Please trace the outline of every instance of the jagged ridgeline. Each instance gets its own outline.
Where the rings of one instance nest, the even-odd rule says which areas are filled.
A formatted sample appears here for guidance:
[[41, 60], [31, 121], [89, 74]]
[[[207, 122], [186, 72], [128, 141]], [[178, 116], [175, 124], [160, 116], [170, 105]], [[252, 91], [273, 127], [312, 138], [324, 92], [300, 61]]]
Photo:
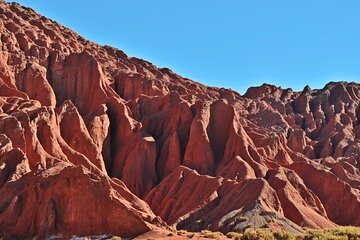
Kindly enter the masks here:
[[4, 238], [48, 237], [52, 235], [85, 235], [112, 234], [124, 237], [133, 237], [155, 229], [167, 229], [171, 226], [192, 231], [210, 230], [224, 232], [240, 232], [248, 228], [282, 229], [293, 232], [300, 232], [305, 228], [329, 228], [338, 225], [360, 225], [360, 128], [359, 121], [360, 85], [346, 82], [330, 83], [320, 90], [312, 90], [307, 86], [299, 93], [269, 85], [250, 88], [244, 96], [228, 89], [208, 87], [180, 76], [165, 68], [160, 69], [145, 60], [129, 57], [119, 50], [108, 46], [100, 46], [85, 39], [59, 24], [15, 3], [0, 2], [0, 230]]

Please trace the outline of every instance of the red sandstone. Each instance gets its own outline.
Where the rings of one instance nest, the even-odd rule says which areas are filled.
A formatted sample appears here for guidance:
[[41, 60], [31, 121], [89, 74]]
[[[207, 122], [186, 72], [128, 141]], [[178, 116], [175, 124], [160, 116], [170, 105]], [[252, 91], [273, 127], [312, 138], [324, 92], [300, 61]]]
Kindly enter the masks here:
[[208, 87], [177, 75], [168, 69], [160, 69], [143, 60], [126, 56], [122, 51], [108, 46], [96, 45], [57, 23], [17, 4], [0, 2], [0, 234], [5, 238], [47, 237], [51, 235], [89, 235], [108, 234], [133, 237], [159, 230], [166, 232], [169, 226], [195, 231], [206, 229], [225, 232], [243, 230], [248, 227], [302, 231], [302, 227], [322, 228], [340, 225], [360, 225], [360, 84], [346, 82], [330, 83], [320, 90], [311, 90], [307, 85], [301, 93], [269, 85], [250, 88], [244, 96], [227, 89]]

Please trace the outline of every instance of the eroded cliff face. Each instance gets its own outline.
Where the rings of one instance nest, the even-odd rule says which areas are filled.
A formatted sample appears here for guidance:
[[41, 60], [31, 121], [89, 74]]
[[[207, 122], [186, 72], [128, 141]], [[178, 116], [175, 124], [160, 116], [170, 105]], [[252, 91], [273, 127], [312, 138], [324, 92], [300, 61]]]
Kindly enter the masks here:
[[165, 228], [170, 225], [194, 231], [205, 229], [224, 231], [240, 231], [248, 227], [281, 228], [298, 232], [303, 227], [323, 228], [339, 225], [360, 225], [360, 109], [360, 85], [346, 82], [330, 83], [320, 90], [312, 90], [307, 86], [299, 93], [269, 85], [250, 88], [243, 97], [231, 90], [207, 87], [177, 75], [168, 69], [160, 69], [143, 60], [126, 56], [122, 51], [108, 46], [100, 46], [86, 40], [70, 30], [17, 4], [0, 2], [0, 232], [9, 237], [49, 236], [54, 234], [89, 235], [108, 233], [126, 237], [139, 235], [156, 227]]

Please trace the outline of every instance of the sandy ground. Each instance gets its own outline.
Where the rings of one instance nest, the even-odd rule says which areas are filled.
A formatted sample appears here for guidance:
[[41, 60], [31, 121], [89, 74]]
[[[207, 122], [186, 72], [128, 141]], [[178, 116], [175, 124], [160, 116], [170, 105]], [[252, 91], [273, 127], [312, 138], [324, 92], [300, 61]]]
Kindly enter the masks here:
[[137, 240], [142, 240], [163, 239], [208, 239], [206, 240], [212, 239], [216, 239], [221, 240], [225, 239], [230, 240], [226, 236], [221, 233], [217, 232], [189, 232], [181, 230], [172, 230], [172, 231], [160, 229], [155, 229], [153, 230], [148, 232], [142, 235], [135, 238]]

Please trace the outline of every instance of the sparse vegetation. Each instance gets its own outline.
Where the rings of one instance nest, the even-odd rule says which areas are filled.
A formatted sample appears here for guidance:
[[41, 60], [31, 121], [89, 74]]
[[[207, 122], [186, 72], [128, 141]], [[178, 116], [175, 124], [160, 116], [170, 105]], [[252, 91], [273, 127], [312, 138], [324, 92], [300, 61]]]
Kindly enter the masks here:
[[277, 231], [271, 232], [267, 230], [263, 229], [248, 229], [243, 233], [230, 232], [226, 234], [227, 237], [236, 240], [356, 240], [360, 239], [360, 227], [345, 226], [340, 227], [329, 229], [308, 229], [305, 233], [301, 234], [292, 234], [288, 232], [284, 231]]
[[245, 233], [240, 237], [242, 238], [238, 238], [235, 240], [273, 240], [275, 239], [271, 232], [262, 229], [252, 230], [254, 229], [249, 229], [245, 231]]
[[205, 238], [216, 239], [220, 239], [220, 238], [223, 234], [220, 232], [214, 232], [206, 230], [201, 231], [202, 235], [201, 236]]
[[220, 232], [214, 232], [207, 230], [203, 230], [200, 232], [189, 232], [185, 230], [177, 230], [176, 233], [179, 236], [186, 237], [190, 239], [193, 238], [197, 239], [198, 237], [202, 238], [215, 239], [224, 239], [225, 237], [229, 239], [240, 240], [360, 240], [360, 227], [344, 226], [330, 229], [307, 229], [305, 233], [299, 234], [295, 234], [288, 232], [280, 230], [271, 232], [269, 229], [260, 228], [256, 229], [248, 228], [244, 233], [234, 232], [229, 232], [225, 235]]
[[275, 239], [278, 240], [291, 240], [295, 238], [295, 236], [293, 236], [289, 233], [285, 231], [276, 231], [272, 233]]
[[232, 239], [241, 239], [241, 238], [243, 234], [242, 233], [234, 232], [229, 232], [225, 235], [229, 238]]
[[311, 230], [307, 230], [304, 240], [319, 240], [323, 239], [338, 240], [355, 240], [360, 239], [360, 229], [359, 227], [345, 226], [341, 226], [336, 228], [331, 229]]

